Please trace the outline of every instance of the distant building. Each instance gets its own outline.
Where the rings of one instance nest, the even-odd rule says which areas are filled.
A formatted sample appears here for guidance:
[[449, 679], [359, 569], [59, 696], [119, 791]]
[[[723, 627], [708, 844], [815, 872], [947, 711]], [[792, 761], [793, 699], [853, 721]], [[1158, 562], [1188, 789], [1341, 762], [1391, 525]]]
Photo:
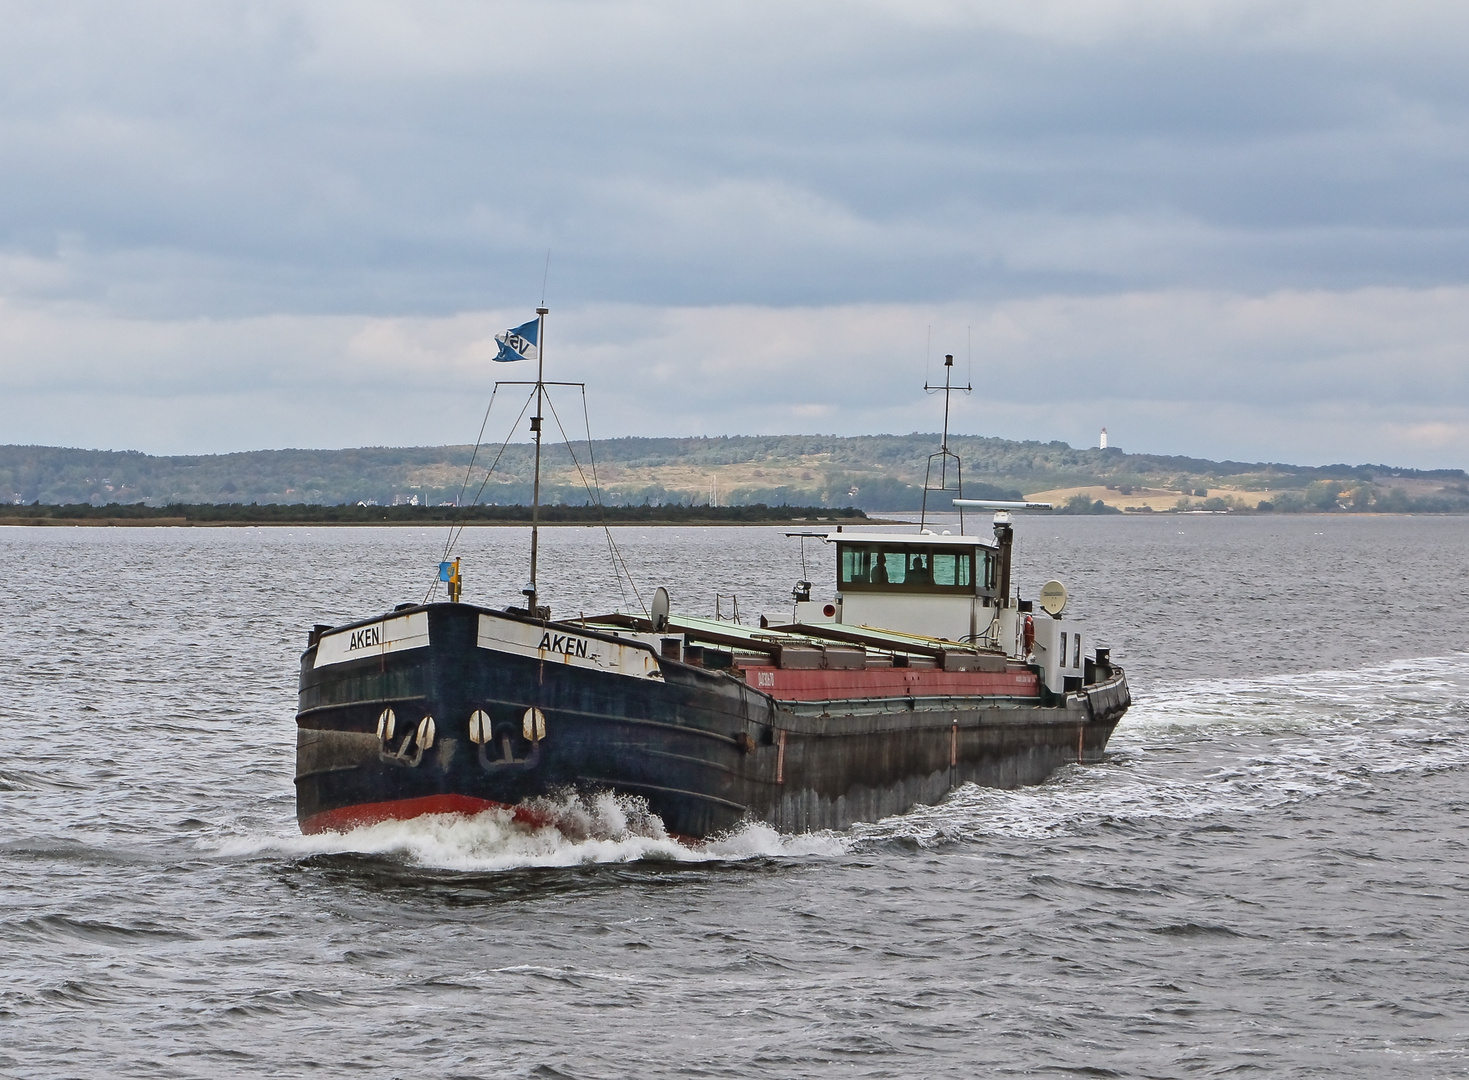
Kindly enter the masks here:
[[1104, 449], [1108, 448], [1108, 435], [1107, 430], [1104, 426], [1101, 430], [1099, 438], [1099, 448]]

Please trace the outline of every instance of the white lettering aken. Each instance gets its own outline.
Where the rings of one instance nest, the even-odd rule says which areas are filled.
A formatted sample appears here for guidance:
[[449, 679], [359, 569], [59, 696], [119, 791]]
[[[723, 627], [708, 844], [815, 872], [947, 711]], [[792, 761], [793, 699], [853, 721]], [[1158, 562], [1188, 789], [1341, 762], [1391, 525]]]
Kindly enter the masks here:
[[483, 612], [479, 618], [477, 644], [480, 648], [524, 657], [544, 663], [556, 663], [578, 668], [640, 678], [661, 679], [662, 675], [657, 659], [649, 648], [637, 644], [608, 641], [550, 629]]
[[421, 611], [405, 615], [388, 618], [365, 626], [324, 634], [319, 640], [314, 664], [316, 668], [407, 650], [425, 647], [430, 643], [428, 613]]
[[546, 631], [543, 635], [538, 648], [542, 650], [556, 652], [569, 657], [573, 656], [581, 658], [588, 657], [588, 647], [590, 643], [586, 640], [563, 634], [552, 634]]
[[348, 651], [355, 651], [363, 648], [379, 646], [382, 644], [382, 625], [379, 624], [352, 632], [348, 646]]

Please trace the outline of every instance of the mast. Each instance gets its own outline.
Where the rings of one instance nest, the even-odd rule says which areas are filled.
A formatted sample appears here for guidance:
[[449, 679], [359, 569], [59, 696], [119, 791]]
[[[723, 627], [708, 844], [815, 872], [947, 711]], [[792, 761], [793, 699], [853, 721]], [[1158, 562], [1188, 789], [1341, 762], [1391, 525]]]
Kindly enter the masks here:
[[542, 407], [544, 389], [544, 324], [548, 309], [540, 306], [536, 310], [538, 317], [537, 344], [538, 370], [536, 385], [536, 408], [531, 423], [535, 446], [535, 454], [530, 555], [530, 579], [527, 595], [528, 614], [533, 618], [537, 617], [538, 602], [537, 575], [539, 495], [541, 465]]
[[[950, 386], [953, 363], [953, 356], [946, 354], [945, 359], [945, 404], [943, 428], [941, 439], [941, 453], [947, 454], [947, 436], [950, 411]], [[946, 473], [941, 470], [941, 483], [946, 483]]]
[[[944, 357], [945, 383], [943, 387], [924, 385], [925, 391], [932, 393], [942, 389], [945, 395], [944, 423], [940, 451], [930, 456], [925, 481], [921, 514], [920, 529], [926, 528], [926, 511], [927, 495], [930, 490], [947, 491], [947, 463], [951, 457], [955, 463], [958, 498], [962, 498], [962, 467], [958, 455], [950, 451], [947, 444], [951, 394], [956, 388], [967, 393], [972, 391], [972, 383], [961, 387], [952, 385], [951, 380], [954, 359], [951, 353]], [[931, 489], [930, 484], [933, 459], [940, 459], [940, 489]], [[959, 506], [960, 534], [964, 532], [963, 507]]]

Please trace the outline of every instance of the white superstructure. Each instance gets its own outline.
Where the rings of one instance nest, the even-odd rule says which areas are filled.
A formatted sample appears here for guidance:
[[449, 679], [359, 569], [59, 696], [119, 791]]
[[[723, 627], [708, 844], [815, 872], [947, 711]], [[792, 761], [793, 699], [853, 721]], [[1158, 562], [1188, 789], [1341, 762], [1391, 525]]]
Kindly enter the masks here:
[[958, 642], [975, 642], [989, 635], [998, 580], [999, 553], [996, 546], [978, 537], [913, 533], [867, 534], [837, 534], [826, 538], [837, 547], [836, 622], [898, 631]]
[[837, 548], [836, 596], [801, 600], [796, 605], [795, 624], [813, 627], [831, 624], [898, 632], [1003, 652], [1011, 658], [1036, 665], [1047, 688], [1059, 694], [1080, 685], [1085, 669], [1082, 625], [1075, 620], [1064, 620], [1010, 596], [1010, 557], [1013, 535], [1008, 512], [996, 514], [995, 539], [934, 533], [828, 533], [822, 538]]

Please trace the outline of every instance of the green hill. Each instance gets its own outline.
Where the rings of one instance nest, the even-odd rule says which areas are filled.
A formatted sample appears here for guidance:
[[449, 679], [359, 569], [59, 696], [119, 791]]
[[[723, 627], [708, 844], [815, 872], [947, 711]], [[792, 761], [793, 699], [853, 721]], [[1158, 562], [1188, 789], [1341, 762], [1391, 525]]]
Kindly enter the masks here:
[[[0, 446], [0, 502], [49, 504], [366, 503], [374, 505], [468, 503], [510, 505], [530, 502], [531, 446], [513, 443], [485, 479], [499, 447], [480, 447], [467, 489], [464, 481], [473, 446], [256, 451], [221, 455], [153, 456], [131, 451], [102, 451], [29, 446]], [[572, 446], [546, 446], [542, 498], [548, 503], [584, 504], [594, 470], [609, 505], [670, 504], [856, 506], [869, 511], [916, 509], [928, 460], [938, 444], [938, 435], [918, 433], [901, 436], [739, 436], [708, 438], [622, 438]], [[1075, 448], [1060, 442], [1017, 441], [960, 435], [949, 441], [963, 461], [966, 496], [1011, 499], [1043, 492], [1075, 512], [1096, 506], [1160, 510], [1178, 505], [1230, 508], [1456, 511], [1469, 510], [1469, 475], [1457, 469], [1423, 471], [1378, 465], [1304, 467], [1278, 463], [1249, 463]]]

